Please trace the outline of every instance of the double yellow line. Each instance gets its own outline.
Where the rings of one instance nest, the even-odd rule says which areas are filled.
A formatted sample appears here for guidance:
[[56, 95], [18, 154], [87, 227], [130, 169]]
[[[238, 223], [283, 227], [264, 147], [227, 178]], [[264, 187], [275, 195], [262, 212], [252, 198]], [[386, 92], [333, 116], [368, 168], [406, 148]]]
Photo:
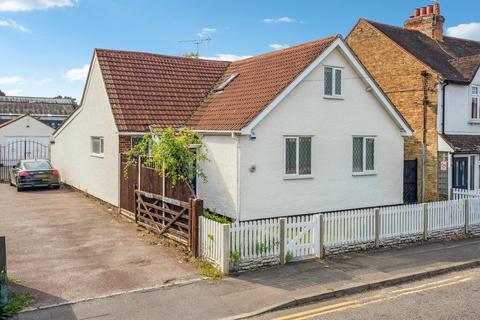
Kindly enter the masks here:
[[309, 310], [272, 319], [275, 320], [304, 320], [313, 318], [318, 316], [362, 307], [368, 305], [383, 302], [389, 300], [396, 299], [408, 295], [449, 286], [466, 282], [472, 279], [469, 277], [463, 277], [457, 276], [452, 278], [437, 281], [413, 287], [395, 290], [381, 295], [377, 295], [363, 299], [353, 300], [343, 302]]

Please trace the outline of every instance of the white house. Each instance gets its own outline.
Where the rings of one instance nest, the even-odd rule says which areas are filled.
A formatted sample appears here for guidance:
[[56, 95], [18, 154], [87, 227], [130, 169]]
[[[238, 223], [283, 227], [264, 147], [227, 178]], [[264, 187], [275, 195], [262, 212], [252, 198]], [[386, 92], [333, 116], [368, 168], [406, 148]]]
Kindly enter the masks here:
[[397, 204], [403, 203], [403, 137], [412, 135], [411, 129], [358, 61], [339, 35], [231, 63], [130, 52], [103, 50], [95, 51], [81, 106], [56, 133], [52, 153], [54, 165], [59, 168], [65, 182], [118, 206], [119, 152], [125, 151], [152, 126], [169, 127], [188, 127], [202, 134], [210, 161], [202, 163], [209, 182], [197, 184], [197, 192], [210, 210], [240, 220], [247, 220], [334, 210]]
[[44, 123], [29, 115], [22, 115], [4, 123], [0, 124], [0, 145], [6, 146], [11, 143], [21, 140], [35, 141], [41, 144], [48, 146], [54, 131], [54, 129]]
[[465, 81], [445, 81], [438, 91], [440, 104], [442, 108], [438, 115], [437, 125], [438, 131], [442, 133], [439, 137], [439, 150], [444, 156], [441, 170], [449, 173], [444, 176], [445, 182], [449, 187], [474, 190], [480, 189], [480, 72], [479, 68], [480, 64], [480, 53], [478, 55], [457, 60], [457, 65], [462, 63], [464, 72], [469, 75]]

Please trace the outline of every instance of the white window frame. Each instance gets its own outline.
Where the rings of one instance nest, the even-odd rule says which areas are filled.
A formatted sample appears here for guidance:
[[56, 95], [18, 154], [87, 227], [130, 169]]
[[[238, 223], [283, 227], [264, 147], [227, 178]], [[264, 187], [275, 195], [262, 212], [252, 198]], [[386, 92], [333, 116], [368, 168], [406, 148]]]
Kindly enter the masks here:
[[[104, 147], [105, 149], [104, 142], [104, 137], [98, 136], [92, 136], [91, 139], [91, 155], [96, 157], [100, 157], [103, 158], [104, 156]], [[99, 139], [100, 143], [100, 153], [95, 152], [94, 147], [94, 140], [97, 140], [95, 139]]]
[[[470, 95], [469, 104], [469, 119], [474, 122], [480, 122], [480, 85], [472, 85], [469, 91]], [[476, 118], [472, 117], [472, 110], [473, 100], [476, 99], [477, 101], [477, 116]], [[478, 92], [475, 94], [473, 93], [474, 89]]]
[[[312, 167], [313, 161], [312, 163], [313, 147], [313, 135], [285, 135], [283, 141], [283, 154], [284, 152], [283, 166], [284, 180], [305, 179], [313, 179], [312, 171]], [[299, 142], [300, 138], [310, 138], [311, 147], [310, 162], [310, 174], [299, 174], [299, 156], [300, 152], [299, 148], [300, 144]], [[296, 172], [290, 174], [286, 172], [286, 164], [287, 154], [286, 147], [287, 139], [296, 139]]]
[[[327, 98], [342, 99], [343, 96], [344, 86], [343, 68], [339, 67], [329, 66], [324, 66], [324, 72], [323, 77], [324, 75], [324, 80], [326, 83], [325, 74], [325, 70], [328, 68], [332, 69], [332, 94], [330, 95], [325, 93], [325, 84], [323, 89], [324, 91], [324, 98]], [[336, 94], [336, 72], [337, 70], [341, 72], [341, 90], [340, 95]]]
[[[352, 145], [351, 149], [352, 159], [351, 164], [352, 162], [352, 175], [355, 176], [376, 175], [377, 174], [376, 167], [376, 150], [377, 152], [376, 143], [376, 136], [360, 135], [355, 135], [353, 136], [352, 137]], [[353, 171], [353, 144], [354, 138], [362, 138], [362, 151], [363, 153], [362, 158], [362, 171], [357, 172]], [[372, 139], [374, 144], [374, 151], [373, 155], [374, 161], [374, 170], [367, 170], [366, 168], [367, 158], [366, 143], [367, 139]]]

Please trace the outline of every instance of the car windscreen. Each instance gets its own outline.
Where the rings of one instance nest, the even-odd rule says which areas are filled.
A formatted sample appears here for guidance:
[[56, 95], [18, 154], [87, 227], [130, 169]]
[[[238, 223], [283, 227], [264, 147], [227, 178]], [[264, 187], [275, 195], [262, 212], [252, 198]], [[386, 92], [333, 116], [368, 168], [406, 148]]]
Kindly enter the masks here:
[[23, 165], [26, 170], [49, 170], [52, 168], [49, 162], [47, 161], [37, 161], [33, 162], [24, 162]]

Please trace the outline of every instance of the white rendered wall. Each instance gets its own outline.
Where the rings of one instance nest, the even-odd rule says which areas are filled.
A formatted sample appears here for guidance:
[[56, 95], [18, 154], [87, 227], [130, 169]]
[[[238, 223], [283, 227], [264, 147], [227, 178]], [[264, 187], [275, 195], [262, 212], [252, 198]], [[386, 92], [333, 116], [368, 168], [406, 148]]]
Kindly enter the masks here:
[[197, 195], [205, 201], [204, 207], [212, 211], [236, 219], [237, 217], [237, 151], [237, 140], [230, 135], [218, 136], [211, 136], [207, 135], [203, 137], [203, 141], [207, 149], [207, 155], [209, 159], [201, 164], [208, 180], [205, 184], [200, 179], [197, 184]]
[[[471, 121], [471, 86], [455, 84], [449, 84], [446, 88], [445, 126], [445, 134], [480, 134], [480, 121]], [[441, 113], [442, 101], [442, 94], [440, 86], [438, 91], [439, 99], [439, 106], [438, 119], [437, 123], [439, 133], [442, 129], [441, 124], [442, 111]], [[478, 71], [472, 82], [473, 85], [480, 86], [480, 71]]]
[[[95, 58], [80, 110], [75, 113], [64, 128], [56, 134], [55, 142], [52, 146], [52, 163], [60, 172], [62, 181], [111, 204], [118, 206], [119, 170], [118, 166], [119, 158], [119, 140], [116, 127], [97, 59]], [[104, 158], [91, 155], [91, 136], [104, 137]]]
[[20, 119], [5, 126], [0, 128], [0, 145], [4, 145], [10, 141], [26, 139], [36, 141], [43, 144], [48, 145], [51, 137], [54, 131], [54, 129], [29, 116], [27, 116]]
[[[278, 216], [295, 215], [353, 208], [398, 204], [403, 203], [403, 138], [398, 127], [375, 97], [366, 90], [366, 86], [339, 51], [335, 51], [303, 81], [255, 128], [256, 141], [244, 136], [240, 141], [241, 153], [241, 165], [240, 220], [248, 220]], [[298, 180], [284, 180], [284, 135], [312, 135], [312, 179]], [[378, 174], [369, 176], [352, 176], [352, 139], [354, 135], [376, 135], [375, 148], [375, 168]], [[343, 78], [343, 100], [324, 99], [323, 94], [323, 65], [344, 67]], [[248, 170], [253, 166], [257, 167], [254, 173]]]

